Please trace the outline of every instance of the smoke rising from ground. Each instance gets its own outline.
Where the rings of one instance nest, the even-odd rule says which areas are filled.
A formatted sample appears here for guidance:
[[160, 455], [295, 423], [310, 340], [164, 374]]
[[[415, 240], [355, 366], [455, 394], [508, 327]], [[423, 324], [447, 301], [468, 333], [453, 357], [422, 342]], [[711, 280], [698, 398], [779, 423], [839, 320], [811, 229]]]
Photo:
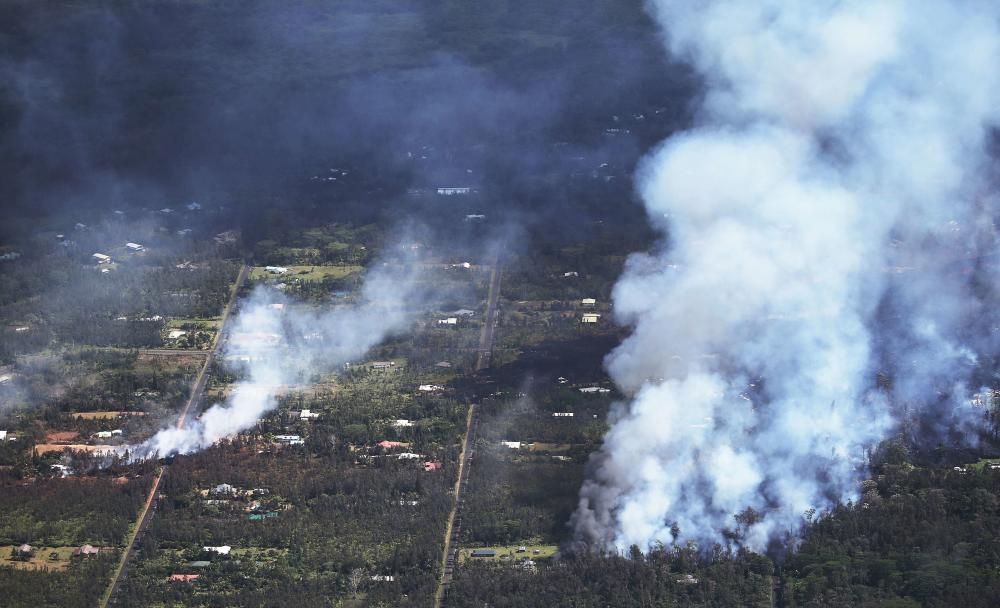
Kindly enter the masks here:
[[[891, 0], [788, 4], [776, 1], [687, 3], [659, 0], [649, 6], [664, 28], [669, 52], [694, 64], [707, 84], [698, 127], [666, 141], [641, 167], [637, 180], [651, 220], [669, 236], [670, 246], [654, 254], [633, 256], [615, 290], [616, 314], [635, 331], [605, 362], [613, 378], [633, 399], [613, 415], [612, 426], [583, 490], [574, 523], [578, 538], [594, 547], [620, 550], [679, 542], [741, 544], [759, 550], [800, 530], [805, 511], [856, 498], [866, 449], [898, 428], [902, 410], [936, 420], [929, 431], [938, 437], [972, 428], [978, 415], [968, 402], [980, 358], [996, 352], [996, 319], [990, 311], [993, 270], [982, 263], [994, 235], [985, 175], [990, 128], [1000, 116], [998, 7], [994, 3], [930, 1], [914, 4]], [[891, 388], [875, 389], [876, 372], [892, 376]], [[974, 267], [969, 275], [954, 267], [960, 262]]]
[[212, 407], [180, 428], [165, 428], [134, 450], [137, 456], [181, 454], [193, 452], [254, 426], [260, 418], [276, 406], [276, 395], [284, 386], [308, 382], [312, 374], [335, 368], [365, 353], [391, 334], [405, 329], [412, 319], [413, 300], [422, 300], [417, 279], [417, 265], [387, 263], [374, 267], [368, 274], [357, 302], [328, 310], [304, 310], [294, 306], [273, 289], [258, 286], [240, 309], [226, 349], [226, 359], [244, 367], [245, 379], [239, 382], [225, 401]]

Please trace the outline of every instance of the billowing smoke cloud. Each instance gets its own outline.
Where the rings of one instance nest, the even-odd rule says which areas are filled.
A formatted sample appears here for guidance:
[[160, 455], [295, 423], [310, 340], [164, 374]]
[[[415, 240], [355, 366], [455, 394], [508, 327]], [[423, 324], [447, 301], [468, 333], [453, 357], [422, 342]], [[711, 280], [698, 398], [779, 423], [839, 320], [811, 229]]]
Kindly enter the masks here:
[[196, 419], [179, 428], [167, 427], [133, 450], [137, 457], [193, 452], [253, 426], [259, 419], [276, 406], [276, 394], [286, 386], [308, 382], [313, 374], [329, 370], [363, 354], [391, 334], [405, 329], [410, 321], [415, 301], [421, 301], [417, 265], [406, 263], [386, 263], [374, 267], [367, 276], [357, 302], [328, 310], [306, 310], [289, 302], [277, 291], [264, 287], [257, 287], [240, 311], [226, 349], [226, 360], [244, 367], [246, 379], [239, 382], [225, 401], [210, 408]]
[[[574, 523], [579, 539], [595, 547], [622, 550], [634, 544], [645, 550], [658, 542], [741, 543], [756, 550], [799, 531], [805, 511], [856, 498], [866, 449], [898, 428], [900, 412], [935, 414], [935, 432], [962, 427], [977, 415], [969, 400], [979, 357], [996, 352], [996, 320], [986, 305], [995, 298], [983, 249], [993, 247], [993, 223], [986, 196], [987, 145], [1000, 110], [998, 4], [987, 2], [877, 0], [789, 3], [776, 0], [687, 2], [658, 0], [650, 7], [665, 29], [670, 52], [691, 62], [703, 75], [707, 88], [697, 128], [668, 140], [648, 158], [639, 173], [640, 188], [652, 221], [669, 237], [670, 247], [653, 255], [634, 255], [614, 292], [617, 317], [635, 332], [607, 358], [608, 370], [633, 400], [619, 409], [582, 492]], [[891, 378], [891, 388], [875, 388], [878, 371]]]

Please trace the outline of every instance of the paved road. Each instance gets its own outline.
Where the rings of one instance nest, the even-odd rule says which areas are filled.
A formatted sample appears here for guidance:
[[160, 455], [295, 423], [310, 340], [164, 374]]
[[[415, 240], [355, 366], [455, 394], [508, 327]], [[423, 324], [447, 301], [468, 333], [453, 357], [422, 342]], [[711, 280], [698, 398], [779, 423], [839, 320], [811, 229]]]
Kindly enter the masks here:
[[[467, 483], [475, 450], [475, 439], [479, 416], [476, 405], [471, 404], [467, 421], [467, 428], [463, 441], [458, 474], [454, 494], [455, 498], [446, 528], [444, 550], [441, 576], [435, 596], [435, 607], [444, 608], [458, 555], [458, 541], [462, 524], [462, 511]], [[478, 355], [475, 370], [479, 371], [489, 368], [490, 364], [496, 325], [498, 321], [498, 305], [502, 272], [499, 253], [495, 258], [492, 266], [486, 315], [478, 349]]]
[[[250, 267], [244, 264], [238, 276], [223, 314], [219, 332], [215, 335], [215, 341], [197, 377], [188, 401], [178, 417], [175, 425], [179, 430], [198, 409], [208, 378], [208, 371], [214, 359], [221, 351], [224, 341], [222, 337], [228, 329], [227, 325], [230, 319], [239, 290], [249, 273]], [[100, 604], [101, 608], [105, 608], [109, 605], [115, 605], [114, 597], [127, 574], [129, 563], [134, 556], [136, 548], [155, 512], [155, 500], [162, 480], [167, 471], [167, 466], [163, 465], [157, 472], [133, 533], [128, 542], [121, 561], [112, 579], [109, 591]]]

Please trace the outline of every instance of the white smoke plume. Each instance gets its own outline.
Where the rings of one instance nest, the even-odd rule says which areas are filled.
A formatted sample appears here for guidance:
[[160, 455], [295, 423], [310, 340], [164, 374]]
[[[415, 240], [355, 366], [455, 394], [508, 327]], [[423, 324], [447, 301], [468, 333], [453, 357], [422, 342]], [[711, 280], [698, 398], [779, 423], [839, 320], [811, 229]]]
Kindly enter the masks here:
[[423, 301], [418, 282], [419, 265], [407, 263], [377, 264], [367, 275], [357, 302], [328, 310], [305, 310], [290, 303], [278, 291], [265, 287], [257, 287], [241, 307], [226, 348], [226, 358], [245, 367], [246, 379], [239, 382], [225, 401], [210, 408], [196, 419], [179, 428], [173, 426], [163, 429], [143, 444], [132, 448], [133, 457], [190, 453], [205, 448], [222, 439], [254, 426], [260, 418], [276, 406], [276, 395], [284, 386], [307, 382], [313, 373], [331, 369], [360, 356], [391, 334], [404, 330], [412, 319], [415, 301]]
[[[670, 139], [647, 158], [637, 177], [649, 215], [671, 243], [655, 255], [633, 255], [613, 294], [618, 319], [635, 330], [605, 361], [613, 378], [632, 399], [612, 415], [612, 427], [584, 485], [573, 523], [580, 541], [597, 548], [623, 551], [634, 544], [645, 551], [657, 543], [740, 544], [759, 550], [800, 530], [805, 512], [856, 498], [866, 449], [898, 428], [898, 410], [931, 412], [947, 426], [974, 418], [968, 399], [978, 354], [996, 352], [996, 320], [988, 310], [993, 288], [979, 289], [949, 261], [981, 259], [994, 234], [986, 192], [987, 147], [999, 112], [1000, 5], [993, 2], [880, 0], [797, 2], [774, 0], [655, 1], [648, 5], [664, 29], [668, 51], [699, 69], [707, 86], [696, 128]], [[893, 376], [892, 390], [876, 390], [875, 377], [880, 370]], [[751, 507], [757, 516], [734, 519]]]

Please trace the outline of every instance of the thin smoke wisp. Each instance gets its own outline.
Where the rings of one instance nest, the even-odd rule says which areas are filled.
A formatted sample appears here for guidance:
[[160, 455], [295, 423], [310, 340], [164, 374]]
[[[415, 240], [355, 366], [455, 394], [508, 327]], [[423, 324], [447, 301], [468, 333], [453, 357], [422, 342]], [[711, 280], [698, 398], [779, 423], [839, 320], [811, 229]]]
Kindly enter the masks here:
[[[738, 544], [757, 550], [796, 535], [808, 511], [857, 498], [866, 463], [864, 451], [900, 428], [900, 411], [934, 420], [925, 433], [967, 432], [981, 415], [970, 403], [980, 357], [996, 353], [997, 321], [989, 304], [996, 296], [983, 274], [995, 284], [995, 270], [978, 262], [993, 244], [988, 147], [1000, 106], [996, 60], [1000, 55], [1000, 4], [985, 2], [875, 0], [791, 3], [774, 0], [689, 2], [658, 0], [648, 6], [663, 27], [667, 51], [699, 70], [706, 86], [696, 127], [666, 141], [646, 159], [636, 179], [650, 218], [665, 236], [662, 250], [632, 257], [613, 294], [617, 318], [634, 331], [606, 360], [608, 371], [630, 399], [613, 413], [603, 447], [592, 462], [573, 521], [578, 540], [591, 547], [622, 551], [634, 545], [645, 551], [659, 543]], [[875, 387], [878, 371], [892, 376], [891, 388]], [[968, 260], [972, 275], [955, 270], [953, 260]]]

